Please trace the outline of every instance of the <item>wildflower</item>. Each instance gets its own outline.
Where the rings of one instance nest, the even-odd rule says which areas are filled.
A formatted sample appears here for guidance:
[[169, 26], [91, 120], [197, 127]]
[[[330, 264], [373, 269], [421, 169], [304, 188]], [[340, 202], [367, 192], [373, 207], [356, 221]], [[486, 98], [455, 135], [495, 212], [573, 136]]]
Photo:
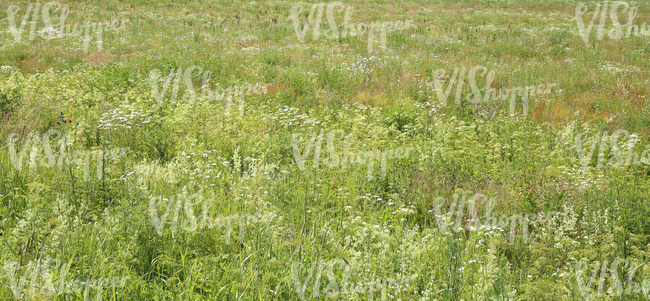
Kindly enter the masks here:
[[400, 213], [404, 213], [408, 214], [410, 213], [414, 213], [414, 211], [406, 208], [400, 208], [400, 209], [392, 213], [393, 214]]

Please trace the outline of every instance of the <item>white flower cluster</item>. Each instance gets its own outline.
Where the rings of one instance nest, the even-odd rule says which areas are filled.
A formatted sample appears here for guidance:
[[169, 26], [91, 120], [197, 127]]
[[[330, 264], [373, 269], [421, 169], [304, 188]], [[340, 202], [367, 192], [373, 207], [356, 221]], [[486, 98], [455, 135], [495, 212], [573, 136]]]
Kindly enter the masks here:
[[299, 114], [299, 109], [290, 107], [286, 106], [280, 107], [281, 106], [276, 107], [277, 112], [268, 117], [263, 118], [264, 121], [269, 122], [278, 122], [281, 126], [285, 127], [290, 126], [302, 126], [305, 120], [309, 116], [305, 115]]
[[15, 67], [11, 66], [0, 66], [0, 71], [3, 72], [9, 72], [13, 69], [17, 69]]
[[605, 183], [606, 178], [601, 173], [593, 174], [587, 170], [580, 168], [575, 168], [563, 167], [561, 173], [566, 178], [562, 178], [558, 179], [558, 184], [568, 186], [572, 186], [579, 191], [587, 191], [595, 189], [602, 190], [602, 184]]
[[357, 61], [349, 64], [347, 63], [341, 63], [338, 68], [350, 71], [356, 73], [370, 74], [375, 70], [373, 66], [384, 67], [387, 63], [380, 58], [375, 56], [368, 57], [364, 57], [358, 56]]
[[150, 118], [152, 111], [148, 110], [142, 113], [130, 107], [130, 105], [121, 105], [121, 106], [101, 115], [98, 128], [101, 129], [116, 129], [125, 128], [129, 129], [134, 128], [139, 128], [143, 125], [151, 122], [151, 118]]

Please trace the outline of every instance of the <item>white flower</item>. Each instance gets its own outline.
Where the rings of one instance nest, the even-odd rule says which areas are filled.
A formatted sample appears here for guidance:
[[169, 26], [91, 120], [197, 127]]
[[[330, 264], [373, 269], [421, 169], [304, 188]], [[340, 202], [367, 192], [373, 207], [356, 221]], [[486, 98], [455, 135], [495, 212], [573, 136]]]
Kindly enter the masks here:
[[394, 212], [393, 213], [393, 214], [400, 213], [410, 214], [414, 213], [414, 211], [410, 209], [406, 208], [400, 208], [400, 209]]

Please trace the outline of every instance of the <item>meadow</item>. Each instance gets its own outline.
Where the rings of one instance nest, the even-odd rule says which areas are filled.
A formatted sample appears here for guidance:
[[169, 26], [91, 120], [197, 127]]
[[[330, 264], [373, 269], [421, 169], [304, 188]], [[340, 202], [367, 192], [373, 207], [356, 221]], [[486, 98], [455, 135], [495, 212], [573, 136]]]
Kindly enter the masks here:
[[330, 2], [201, 0], [24, 2], [0, 0], [0, 300], [650, 300], [650, 291], [650, 159], [650, 3], [559, 0], [512, 0], [362, 1]]

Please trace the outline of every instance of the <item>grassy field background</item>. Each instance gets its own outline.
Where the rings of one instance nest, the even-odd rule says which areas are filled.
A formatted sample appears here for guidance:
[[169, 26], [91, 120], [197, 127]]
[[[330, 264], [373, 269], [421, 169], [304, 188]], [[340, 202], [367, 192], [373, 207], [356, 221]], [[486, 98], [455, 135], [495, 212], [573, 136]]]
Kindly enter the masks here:
[[[343, 24], [344, 7], [354, 7], [349, 23], [412, 20], [415, 26], [386, 34], [386, 48], [376, 41], [370, 54], [367, 37], [313, 38], [313, 26], [307, 30], [304, 43], [299, 41], [290, 17], [295, 1], [66, 1], [69, 11], [65, 25], [129, 19], [121, 30], [104, 30], [100, 49], [94, 34], [85, 51], [83, 37], [29, 38], [29, 22], [17, 43], [9, 23], [10, 5], [17, 5], [16, 22], [21, 22], [31, 2], [0, 1], [0, 139], [0, 300], [528, 300], [648, 300], [650, 293], [650, 222], [650, 151], [649, 61], [650, 35], [597, 39], [598, 18], [587, 43], [581, 38], [575, 16], [578, 5], [587, 5], [586, 26], [599, 2], [514, 0], [510, 1], [346, 1], [333, 12], [337, 24]], [[549, 93], [531, 96], [524, 116], [521, 97], [516, 98], [516, 114], [510, 116], [508, 99], [474, 103], [466, 101], [472, 91], [466, 79], [457, 105], [455, 83], [444, 107], [432, 82], [438, 79], [446, 90], [454, 71], [477, 66], [496, 71], [492, 89], [557, 84]], [[197, 98], [183, 81], [173, 102], [173, 82], [158, 106], [152, 87], [151, 74], [161, 74], [155, 87], [163, 87], [168, 74], [196, 66], [210, 73], [209, 80], [196, 70], [190, 79]], [[264, 86], [264, 91], [227, 101], [210, 97], [210, 91], [250, 85]], [[634, 25], [650, 22], [650, 2], [626, 2], [637, 9]], [[486, 196], [471, 207], [480, 214], [482, 226], [477, 223], [467, 201], [477, 194]], [[314, 2], [302, 3], [302, 27]], [[355, 155], [356, 164], [343, 164], [344, 150]], [[617, 13], [625, 34], [628, 13]], [[485, 93], [486, 76], [477, 76], [478, 87]], [[60, 15], [51, 8], [52, 23], [58, 24]], [[613, 28], [611, 17], [606, 15], [604, 30]], [[46, 28], [41, 18], [37, 20], [36, 31]], [[300, 168], [295, 152], [307, 159]], [[365, 154], [375, 153], [371, 169]], [[49, 155], [43, 134], [50, 133]], [[98, 282], [119, 277], [126, 281]], [[322, 29], [329, 28], [324, 12]]]

